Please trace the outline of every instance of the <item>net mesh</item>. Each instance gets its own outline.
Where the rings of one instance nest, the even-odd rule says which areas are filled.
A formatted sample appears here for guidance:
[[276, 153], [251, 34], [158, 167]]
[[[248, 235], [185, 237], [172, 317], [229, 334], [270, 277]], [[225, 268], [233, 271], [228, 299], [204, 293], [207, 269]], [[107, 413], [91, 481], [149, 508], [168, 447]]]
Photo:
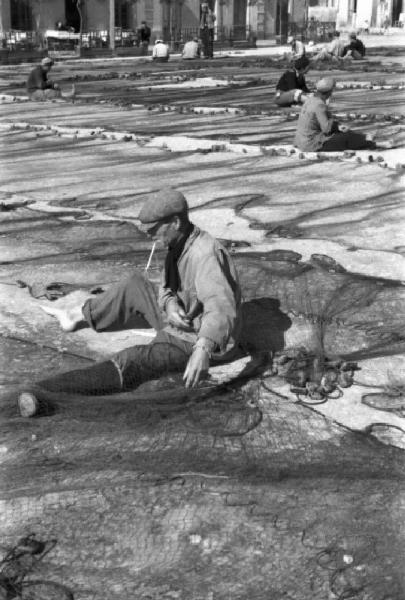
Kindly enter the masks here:
[[[150, 347], [138, 360], [138, 377], [143, 359], [150, 369], [144, 383], [128, 382], [136, 389], [116, 394], [102, 384], [108, 370], [76, 356], [14, 340], [4, 340], [5, 387], [2, 432], [3, 483], [0, 515], [2, 560], [0, 582], [0, 598], [121, 599], [295, 599], [356, 598], [363, 599], [400, 598], [403, 591], [403, 510], [397, 482], [403, 475], [403, 460], [399, 450], [380, 446], [369, 437], [346, 430], [294, 400], [282, 372], [274, 372], [274, 359], [290, 347], [289, 362], [305, 358], [313, 372], [313, 357], [352, 356], [379, 347], [396, 347], [402, 339], [400, 329], [402, 288], [346, 274], [320, 257], [311, 265], [284, 256], [265, 262], [252, 255], [236, 256], [243, 287], [252, 291], [245, 304], [245, 344], [262, 358], [249, 372], [249, 357], [212, 369], [211, 378], [194, 391], [185, 392], [181, 375], [188, 356], [181, 353], [177, 371], [150, 366]], [[16, 387], [45, 377], [54, 383], [51, 400], [58, 410], [39, 419], [18, 419], [14, 404]], [[66, 394], [66, 385], [77, 385], [83, 372], [90, 391], [98, 388], [100, 395]], [[21, 552], [21, 540], [30, 537], [46, 544], [42, 553]], [[385, 308], [389, 295], [391, 309]]]

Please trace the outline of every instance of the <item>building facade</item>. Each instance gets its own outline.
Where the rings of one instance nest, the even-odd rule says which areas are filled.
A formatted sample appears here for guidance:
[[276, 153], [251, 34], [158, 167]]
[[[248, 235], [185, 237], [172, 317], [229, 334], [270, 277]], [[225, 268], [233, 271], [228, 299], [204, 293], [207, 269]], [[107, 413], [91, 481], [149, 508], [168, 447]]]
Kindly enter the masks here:
[[[115, 27], [133, 30], [139, 29], [141, 21], [145, 20], [152, 29], [152, 40], [163, 35], [167, 38], [174, 31], [197, 31], [200, 23], [200, 0], [113, 0], [69, 0], [0, 0], [0, 27], [2, 31], [19, 30], [43, 32], [55, 29], [58, 22], [79, 32], [108, 30], [110, 21], [110, 5], [114, 4]], [[305, 21], [308, 0], [209, 0], [209, 4], [216, 16], [216, 34], [218, 38], [223, 31], [237, 39], [245, 39], [251, 35], [260, 39], [271, 39], [277, 36], [283, 37], [287, 35], [289, 22]]]
[[359, 29], [367, 27], [371, 27], [382, 28], [388, 26], [394, 26], [398, 25], [401, 19], [401, 15], [405, 10], [405, 0], [309, 0], [309, 14], [319, 15], [328, 10], [335, 11], [337, 28], [348, 28]]

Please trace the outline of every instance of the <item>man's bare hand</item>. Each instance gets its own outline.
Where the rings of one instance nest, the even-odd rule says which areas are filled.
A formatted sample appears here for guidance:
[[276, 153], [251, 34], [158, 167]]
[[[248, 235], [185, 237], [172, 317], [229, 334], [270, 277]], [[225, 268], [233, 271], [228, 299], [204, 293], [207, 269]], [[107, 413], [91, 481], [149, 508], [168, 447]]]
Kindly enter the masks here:
[[167, 311], [167, 315], [169, 323], [174, 326], [180, 329], [187, 331], [191, 331], [192, 329], [191, 323], [184, 310], [184, 309], [173, 302], [173, 303], [169, 304]]
[[183, 376], [183, 380], [185, 381], [185, 388], [195, 387], [199, 381], [202, 375], [208, 372], [210, 360], [209, 354], [204, 348], [196, 346], [189, 360]]

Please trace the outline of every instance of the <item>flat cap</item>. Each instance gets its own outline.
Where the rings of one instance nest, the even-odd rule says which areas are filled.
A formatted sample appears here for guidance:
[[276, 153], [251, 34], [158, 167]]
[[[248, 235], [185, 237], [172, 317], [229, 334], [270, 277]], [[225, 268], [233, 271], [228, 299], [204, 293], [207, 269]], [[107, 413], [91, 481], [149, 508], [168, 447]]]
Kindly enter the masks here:
[[52, 59], [48, 57], [46, 57], [41, 60], [41, 65], [44, 66], [48, 66], [48, 65], [52, 66], [54, 64]]
[[184, 195], [180, 192], [171, 188], [152, 193], [151, 195], [142, 207], [138, 217], [141, 222], [151, 228], [159, 222], [179, 214], [187, 213], [188, 209], [188, 204]]
[[335, 82], [334, 78], [330, 77], [326, 77], [321, 79], [316, 83], [316, 90], [319, 92], [325, 93], [333, 90], [335, 86]]

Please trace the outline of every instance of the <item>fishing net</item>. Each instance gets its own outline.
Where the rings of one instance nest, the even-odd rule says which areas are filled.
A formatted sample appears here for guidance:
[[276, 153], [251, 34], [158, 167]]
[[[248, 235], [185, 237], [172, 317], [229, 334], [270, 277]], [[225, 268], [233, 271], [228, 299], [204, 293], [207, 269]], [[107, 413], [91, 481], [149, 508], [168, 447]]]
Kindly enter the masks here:
[[[350, 361], [381, 348], [396, 350], [401, 343], [402, 287], [351, 275], [320, 256], [305, 264], [296, 256], [270, 256], [267, 262], [248, 254], [235, 256], [244, 289], [251, 290], [244, 307], [246, 324], [243, 341], [250, 354], [211, 369], [210, 378], [193, 391], [186, 391], [181, 379], [187, 355], [175, 348], [179, 369], [165, 372], [162, 366], [153, 371], [149, 345], [139, 358], [138, 371], [148, 365], [148, 376], [128, 383], [126, 391], [117, 393], [112, 362], [96, 363], [48, 348], [21, 349], [21, 342], [8, 340], [4, 365], [10, 384], [29, 382], [34, 371], [38, 381], [46, 379], [53, 411], [39, 418], [23, 420], [17, 416], [14, 404], [5, 395], [2, 430], [3, 482], [0, 517], [2, 536], [2, 566], [0, 588], [4, 598], [117, 599], [295, 599], [354, 598], [376, 600], [386, 597], [400, 598], [403, 591], [403, 511], [399, 489], [404, 470], [401, 450], [380, 446], [367, 436], [347, 431], [297, 401], [290, 393], [291, 362], [314, 376], [314, 361], [322, 359], [323, 367]], [[26, 539], [45, 545], [21, 555]], [[7, 370], [11, 356], [18, 358], [16, 366]], [[79, 388], [81, 372], [89, 388]]]

